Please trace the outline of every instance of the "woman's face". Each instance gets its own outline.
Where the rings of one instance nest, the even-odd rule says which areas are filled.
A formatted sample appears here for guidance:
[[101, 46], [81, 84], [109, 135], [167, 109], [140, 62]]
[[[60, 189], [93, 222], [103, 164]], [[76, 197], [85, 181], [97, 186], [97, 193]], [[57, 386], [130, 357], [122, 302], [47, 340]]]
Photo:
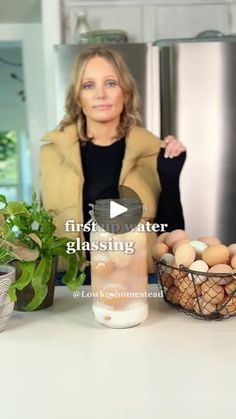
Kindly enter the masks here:
[[79, 98], [82, 108], [88, 122], [109, 122], [113, 121], [119, 125], [120, 117], [122, 112], [125, 100], [123, 92], [119, 84], [118, 78], [111, 64], [102, 57], [94, 57], [87, 62], [83, 73]]

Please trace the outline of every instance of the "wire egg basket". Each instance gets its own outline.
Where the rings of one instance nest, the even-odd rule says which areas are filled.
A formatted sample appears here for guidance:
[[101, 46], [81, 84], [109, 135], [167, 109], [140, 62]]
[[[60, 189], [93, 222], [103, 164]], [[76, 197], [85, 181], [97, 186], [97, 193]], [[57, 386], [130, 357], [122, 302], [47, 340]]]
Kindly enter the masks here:
[[219, 320], [232, 317], [236, 314], [236, 272], [231, 274], [227, 273], [221, 273], [203, 272], [191, 270], [181, 265], [179, 268], [168, 265], [165, 261], [160, 261], [154, 260], [154, 265], [163, 294], [163, 298], [167, 303], [188, 315], [198, 319], [207, 320]]

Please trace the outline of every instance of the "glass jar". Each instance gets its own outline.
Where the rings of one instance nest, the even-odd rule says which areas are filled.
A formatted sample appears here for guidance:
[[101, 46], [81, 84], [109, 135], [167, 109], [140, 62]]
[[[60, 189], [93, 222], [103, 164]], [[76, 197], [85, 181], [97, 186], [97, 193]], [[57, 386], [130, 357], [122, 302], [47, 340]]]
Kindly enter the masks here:
[[[93, 217], [93, 227], [90, 233], [91, 275], [91, 284], [93, 296], [92, 309], [95, 319], [100, 323], [106, 326], [114, 328], [123, 328], [135, 326], [143, 322], [148, 316], [147, 290], [148, 282], [147, 253], [147, 238], [144, 224], [140, 221], [132, 230], [126, 231], [131, 225], [130, 221], [135, 218], [136, 207], [130, 208], [127, 215], [122, 214], [122, 219], [117, 216], [117, 223], [112, 223], [112, 227], [105, 230], [99, 219], [99, 225], [93, 215], [102, 214], [105, 220], [109, 220], [110, 215], [107, 208], [104, 207], [104, 201], [111, 201], [109, 200], [102, 200], [102, 205], [96, 209], [96, 205], [99, 205], [99, 199], [95, 204], [93, 211], [91, 213]], [[116, 200], [116, 202], [123, 204], [123, 200]], [[118, 229], [123, 232], [118, 234]]]
[[86, 15], [84, 11], [81, 11], [77, 16], [75, 28], [74, 39], [75, 43], [87, 43], [87, 40], [82, 38], [82, 34], [83, 35], [90, 31], [90, 29], [89, 24], [88, 24]]

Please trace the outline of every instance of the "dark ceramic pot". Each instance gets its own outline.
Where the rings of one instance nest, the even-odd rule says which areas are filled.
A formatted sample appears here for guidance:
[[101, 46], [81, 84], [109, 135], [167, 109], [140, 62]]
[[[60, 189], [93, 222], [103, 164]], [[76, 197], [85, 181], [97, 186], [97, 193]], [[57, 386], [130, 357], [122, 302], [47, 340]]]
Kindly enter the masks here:
[[[55, 283], [56, 281], [57, 262], [58, 258], [54, 256], [53, 260], [51, 274], [48, 282], [47, 283], [48, 288], [48, 292], [45, 298], [42, 302], [34, 311], [44, 309], [51, 306], [53, 304], [54, 298]], [[24, 307], [31, 301], [34, 296], [34, 290], [31, 284], [29, 284], [22, 290], [16, 290], [17, 300], [14, 305], [14, 310], [19, 311], [25, 311]], [[14, 261], [13, 264], [16, 270], [16, 279], [19, 277], [20, 273], [19, 265], [17, 261]], [[36, 266], [38, 265], [39, 261], [36, 261]]]

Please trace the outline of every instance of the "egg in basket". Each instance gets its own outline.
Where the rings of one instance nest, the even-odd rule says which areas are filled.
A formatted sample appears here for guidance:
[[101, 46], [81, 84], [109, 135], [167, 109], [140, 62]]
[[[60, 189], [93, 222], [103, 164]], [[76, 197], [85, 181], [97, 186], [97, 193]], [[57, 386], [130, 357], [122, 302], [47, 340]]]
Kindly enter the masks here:
[[201, 237], [193, 241], [184, 230], [175, 230], [170, 233], [163, 233], [158, 237], [153, 249], [153, 256], [154, 264], [163, 292], [164, 300], [187, 314], [200, 319], [221, 319], [228, 318], [236, 314], [236, 243], [225, 247], [217, 237]]

